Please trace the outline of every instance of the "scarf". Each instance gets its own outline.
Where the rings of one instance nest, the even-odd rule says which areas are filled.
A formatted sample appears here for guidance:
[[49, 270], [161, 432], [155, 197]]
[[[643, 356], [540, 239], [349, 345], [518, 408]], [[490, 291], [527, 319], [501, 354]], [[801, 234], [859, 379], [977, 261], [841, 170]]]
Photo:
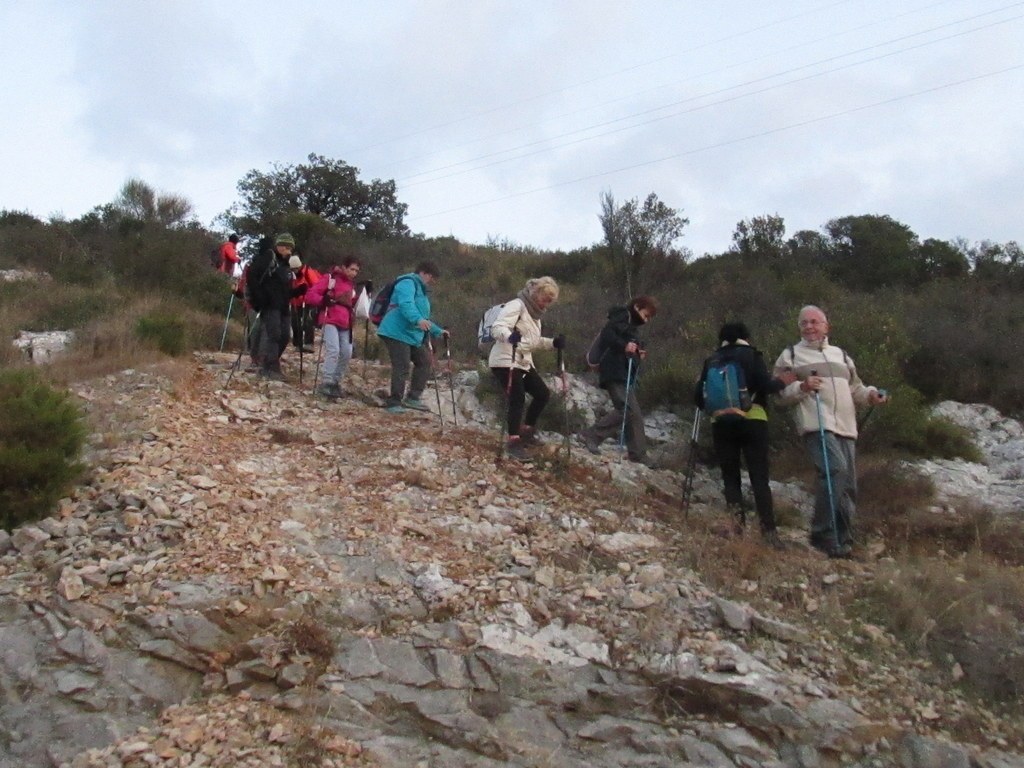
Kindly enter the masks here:
[[530, 315], [535, 320], [540, 320], [545, 310], [540, 308], [533, 299], [529, 288], [531, 287], [529, 284], [521, 290], [517, 296], [523, 303]]

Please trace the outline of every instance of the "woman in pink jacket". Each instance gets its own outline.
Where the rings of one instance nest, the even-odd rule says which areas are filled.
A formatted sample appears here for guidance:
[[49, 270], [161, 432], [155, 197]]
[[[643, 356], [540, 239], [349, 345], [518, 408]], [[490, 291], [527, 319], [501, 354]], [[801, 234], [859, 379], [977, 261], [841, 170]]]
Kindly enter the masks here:
[[341, 397], [340, 381], [352, 356], [353, 347], [354, 305], [356, 297], [354, 283], [362, 265], [358, 258], [350, 256], [321, 277], [305, 295], [307, 306], [320, 306], [318, 322], [323, 328], [324, 361], [323, 374], [318, 392], [330, 399]]

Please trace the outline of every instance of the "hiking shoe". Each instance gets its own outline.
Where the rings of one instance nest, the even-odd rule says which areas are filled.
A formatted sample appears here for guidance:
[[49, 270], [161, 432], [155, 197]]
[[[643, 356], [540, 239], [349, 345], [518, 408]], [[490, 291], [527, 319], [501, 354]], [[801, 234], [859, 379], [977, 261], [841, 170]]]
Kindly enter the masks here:
[[511, 459], [525, 463], [531, 462], [533, 458], [529, 453], [526, 447], [522, 443], [522, 439], [509, 440], [506, 446], [506, 455]]
[[520, 438], [523, 444], [529, 446], [538, 446], [543, 445], [543, 442], [538, 435], [535, 427], [524, 425], [519, 430]]
[[579, 433], [579, 436], [583, 443], [587, 451], [594, 455], [600, 455], [600, 446], [603, 441], [589, 431], [586, 430]]
[[851, 546], [847, 544], [844, 544], [837, 547], [831, 547], [825, 552], [830, 559], [850, 559], [852, 556], [852, 550]]
[[322, 384], [316, 391], [321, 395], [331, 399], [341, 398], [342, 394], [339, 384]]
[[407, 409], [425, 412], [429, 412], [430, 410], [419, 398], [407, 398], [402, 401], [402, 405]]
[[259, 373], [260, 377], [272, 381], [285, 381], [285, 377], [281, 371], [276, 369], [261, 369]]
[[305, 345], [301, 347], [301, 351], [304, 353], [314, 353], [315, 351], [314, 347], [311, 345]]
[[389, 413], [398, 414], [407, 413], [408, 409], [400, 404], [395, 404], [386, 406], [386, 411]]
[[779, 535], [778, 531], [773, 529], [768, 531], [762, 531], [762, 541], [765, 545], [777, 550], [781, 550], [785, 549], [785, 544]]

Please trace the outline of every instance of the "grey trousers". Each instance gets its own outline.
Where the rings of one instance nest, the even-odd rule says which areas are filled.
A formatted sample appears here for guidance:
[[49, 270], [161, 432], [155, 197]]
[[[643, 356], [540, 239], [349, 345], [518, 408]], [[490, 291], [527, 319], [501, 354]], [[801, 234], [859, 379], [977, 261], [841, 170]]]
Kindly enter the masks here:
[[262, 329], [260, 355], [263, 370], [280, 370], [280, 358], [289, 341], [290, 329], [290, 318], [288, 310], [278, 310], [266, 309], [261, 312], [261, 323]]
[[[828, 471], [826, 475], [822, 439], [819, 432], [805, 433], [802, 438], [817, 470], [814, 514], [811, 522], [810, 541], [813, 546], [822, 549], [829, 549], [836, 545], [845, 546], [852, 544], [851, 530], [856, 508], [856, 477], [855, 454], [856, 441], [851, 438], [841, 437], [827, 431], [823, 433], [828, 462]], [[828, 481], [830, 478], [832, 491], [830, 500]], [[832, 502], [835, 506], [833, 516]]]
[[625, 409], [625, 440], [629, 459], [642, 462], [646, 457], [646, 440], [643, 415], [636, 394], [636, 387], [630, 389], [628, 407], [626, 401], [626, 384], [619, 382], [611, 382], [604, 387], [613, 401], [614, 410], [599, 418], [589, 430], [600, 442], [610, 437], [618, 442], [621, 436]]
[[381, 337], [388, 349], [391, 365], [391, 386], [387, 406], [400, 405], [405, 396], [406, 380], [412, 366], [412, 375], [408, 393], [409, 398], [417, 400], [421, 398], [430, 374], [430, 354], [425, 342], [417, 347], [388, 337]]

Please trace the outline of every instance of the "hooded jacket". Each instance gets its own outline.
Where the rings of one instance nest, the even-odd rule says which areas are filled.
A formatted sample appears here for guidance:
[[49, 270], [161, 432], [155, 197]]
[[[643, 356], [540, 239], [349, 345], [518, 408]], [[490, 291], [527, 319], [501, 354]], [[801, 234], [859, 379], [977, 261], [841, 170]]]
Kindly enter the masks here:
[[[600, 334], [599, 347], [602, 350], [599, 363], [599, 384], [603, 387], [610, 383], [627, 383], [630, 357], [625, 353], [625, 346], [631, 342], [638, 344], [637, 329], [644, 324], [642, 319], [630, 306], [610, 308], [607, 317], [607, 321]], [[634, 372], [636, 362], [634, 358]]]
[[353, 317], [354, 285], [348, 278], [343, 270], [335, 269], [329, 273], [323, 274], [304, 296], [307, 305], [321, 307], [318, 316], [318, 325], [333, 325], [340, 329], [349, 329], [353, 327]]
[[704, 385], [709, 368], [714, 360], [721, 360], [725, 362], [735, 361], [742, 370], [747, 390], [750, 394], [753, 406], [747, 414], [748, 418], [766, 420], [767, 395], [777, 393], [785, 387], [781, 380], [770, 377], [761, 352], [744, 340], [739, 340], [734, 343], [724, 343], [715, 354], [705, 360], [700, 378], [697, 383], [694, 398], [695, 406], [704, 409]]
[[794, 413], [797, 429], [803, 434], [817, 432], [819, 428], [818, 410], [814, 395], [800, 389], [801, 382], [814, 373], [827, 380], [819, 392], [824, 430], [854, 440], [857, 436], [856, 405], [867, 405], [870, 392], [877, 392], [875, 387], [865, 385], [860, 379], [853, 360], [840, 348], [830, 344], [826, 338], [822, 343], [802, 341], [783, 351], [774, 364], [776, 374], [791, 368], [799, 380], [783, 388], [778, 399], [781, 405], [796, 405]]
[[[419, 346], [423, 344], [426, 332], [418, 327], [419, 321], [423, 319], [430, 320], [431, 306], [427, 286], [417, 273], [408, 273], [397, 278], [391, 295], [391, 304], [378, 329], [378, 336], [389, 338], [414, 346]], [[443, 333], [443, 328], [431, 321], [430, 335], [437, 337]]]

